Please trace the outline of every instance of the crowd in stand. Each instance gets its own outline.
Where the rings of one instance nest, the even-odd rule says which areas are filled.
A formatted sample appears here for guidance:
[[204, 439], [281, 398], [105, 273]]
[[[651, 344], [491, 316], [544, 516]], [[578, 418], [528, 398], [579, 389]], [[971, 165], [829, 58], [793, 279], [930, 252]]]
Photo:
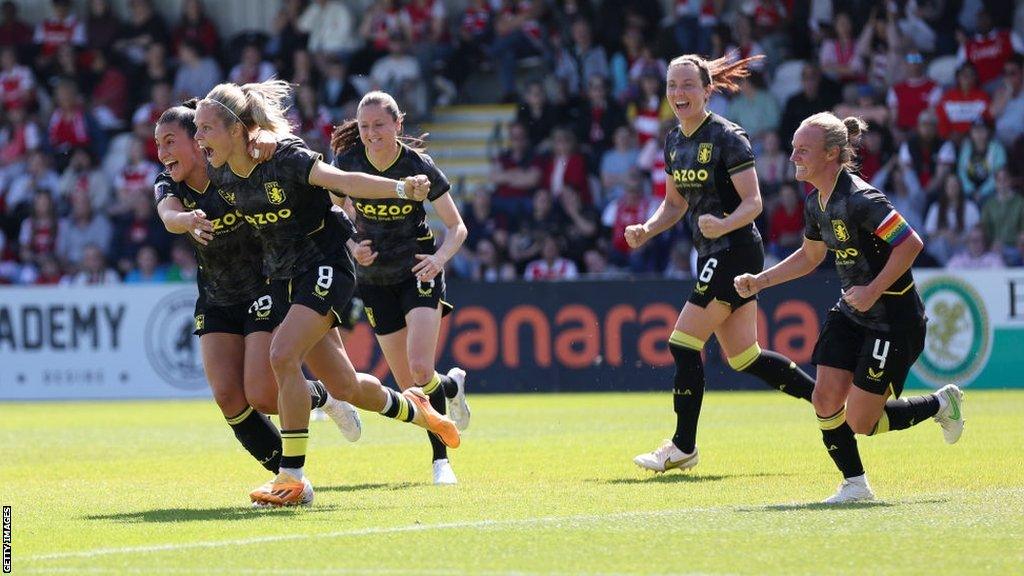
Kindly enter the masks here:
[[663, 140], [675, 120], [663, 96], [666, 65], [677, 54], [694, 52], [713, 57], [766, 56], [737, 95], [717, 94], [709, 107], [746, 128], [754, 148], [765, 209], [758, 222], [771, 258], [783, 258], [802, 242], [804, 185], [794, 182], [788, 144], [799, 121], [818, 110], [860, 116], [871, 124], [860, 150], [861, 175], [886, 193], [927, 244], [918, 266], [989, 268], [1024, 265], [1024, 85], [1022, 81], [1024, 12], [1008, 0], [463, 0], [457, 1], [284, 0], [270, 29], [224, 38], [198, 0], [184, 0], [178, 20], [166, 23], [148, 0], [130, 0], [128, 18], [123, 22], [107, 0], [91, 0], [82, 14], [67, 0], [51, 0], [49, 16], [33, 26], [20, 20], [15, 3], [3, 2], [0, 28], [0, 282], [25, 284], [187, 281], [197, 273], [188, 243], [165, 233], [154, 212], [151, 183], [159, 167], [151, 133], [156, 118], [170, 104], [205, 93], [222, 80], [242, 83], [280, 77], [298, 85], [291, 118], [299, 135], [325, 153], [332, 124], [352, 116], [360, 95], [373, 87], [390, 91], [413, 119], [429, 117], [432, 107], [458, 101], [470, 76], [485, 75], [500, 89], [494, 98], [519, 104], [515, 120], [505, 127], [486, 182], [459, 189], [470, 237], [449, 274], [486, 281], [563, 279], [643, 274], [685, 279], [691, 275], [693, 257], [685, 222], [634, 252], [623, 238], [625, 226], [645, 220], [665, 195]]

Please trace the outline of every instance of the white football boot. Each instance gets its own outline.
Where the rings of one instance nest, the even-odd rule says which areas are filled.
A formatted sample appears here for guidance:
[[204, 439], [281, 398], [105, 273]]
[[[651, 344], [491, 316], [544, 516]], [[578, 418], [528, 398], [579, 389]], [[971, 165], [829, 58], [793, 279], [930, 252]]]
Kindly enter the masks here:
[[343, 435], [348, 441], [353, 442], [357, 441], [361, 436], [361, 419], [358, 412], [353, 406], [346, 402], [338, 400], [328, 395], [328, 399], [323, 408], [324, 412], [333, 420]]
[[945, 442], [952, 445], [959, 440], [963, 432], [965, 421], [963, 408], [964, 400], [964, 393], [957, 386], [950, 384], [938, 390], [935, 394], [939, 399], [941, 407], [938, 413], [934, 416], [934, 420], [941, 426]]
[[652, 452], [639, 455], [634, 458], [634, 463], [645, 469], [660, 473], [673, 469], [686, 470], [695, 467], [699, 461], [698, 451], [695, 446], [693, 454], [686, 454], [673, 444], [671, 440], [665, 440], [662, 445]]
[[433, 461], [433, 483], [436, 485], [454, 485], [458, 483], [457, 478], [452, 468], [448, 459], [441, 459]]
[[465, 386], [466, 372], [462, 369], [458, 367], [453, 367], [448, 371], [447, 376], [453, 380], [457, 385], [458, 392], [453, 398], [446, 398], [447, 412], [448, 417], [453, 421], [458, 429], [462, 431], [468, 428], [470, 421], [471, 413], [466, 399]]
[[860, 476], [843, 480], [835, 494], [822, 501], [826, 504], [842, 504], [865, 501], [871, 501], [876, 499], [867, 481], [865, 474]]

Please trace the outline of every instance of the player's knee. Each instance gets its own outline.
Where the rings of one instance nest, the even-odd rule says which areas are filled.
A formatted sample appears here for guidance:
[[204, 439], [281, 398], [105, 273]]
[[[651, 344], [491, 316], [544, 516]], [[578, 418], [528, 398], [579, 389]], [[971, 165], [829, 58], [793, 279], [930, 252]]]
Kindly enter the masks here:
[[736, 355], [728, 357], [727, 361], [732, 369], [738, 371], [743, 371], [750, 367], [760, 356], [762, 351], [758, 343], [755, 343], [742, 352]]
[[215, 402], [226, 416], [233, 416], [244, 410], [247, 404], [245, 394], [239, 387], [227, 386], [214, 386], [212, 389], [212, 394]]
[[852, 413], [848, 411], [847, 416], [847, 421], [852, 431], [856, 434], [866, 435], [871, 434], [879, 417], [873, 415]]
[[845, 400], [840, 394], [826, 389], [820, 386], [815, 386], [812, 396], [812, 404], [818, 414], [823, 416], [833, 414], [843, 407]]
[[301, 370], [301, 361], [297, 349], [289, 344], [280, 342], [275, 338], [271, 344], [269, 355], [270, 362], [273, 369], [276, 374], [280, 374], [284, 372], [297, 370]]
[[277, 414], [278, 410], [278, 400], [276, 388], [272, 390], [246, 391], [246, 400], [255, 410], [264, 414]]

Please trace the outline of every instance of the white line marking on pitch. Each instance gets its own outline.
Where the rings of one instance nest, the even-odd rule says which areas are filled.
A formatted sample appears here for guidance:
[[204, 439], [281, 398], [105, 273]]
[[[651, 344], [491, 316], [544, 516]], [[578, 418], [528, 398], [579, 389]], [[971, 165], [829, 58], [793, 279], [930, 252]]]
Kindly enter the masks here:
[[[605, 514], [560, 516], [501, 520], [485, 520], [370, 528], [309, 534], [288, 534], [264, 536], [242, 539], [205, 542], [190, 542], [130, 547], [108, 548], [80, 551], [52, 553], [26, 557], [27, 561], [43, 561], [76, 558], [90, 558], [120, 554], [130, 554], [237, 546], [308, 539], [324, 539], [434, 530], [474, 528], [487, 528], [522, 525], [553, 524], [568, 522], [582, 522], [635, 517], [658, 517], [689, 513], [703, 513], [727, 511], [755, 511], [761, 509], [768, 510], [789, 505], [785, 504], [737, 504], [728, 506], [700, 507], [645, 511], [631, 511]], [[977, 495], [981, 493], [999, 492], [1022, 493], [1021, 488], [999, 488], [992, 490], [972, 491], [959, 490], [917, 495], [912, 499], [893, 502], [911, 504], [937, 497], [957, 495]], [[812, 506], [816, 503], [795, 503], [793, 507]]]

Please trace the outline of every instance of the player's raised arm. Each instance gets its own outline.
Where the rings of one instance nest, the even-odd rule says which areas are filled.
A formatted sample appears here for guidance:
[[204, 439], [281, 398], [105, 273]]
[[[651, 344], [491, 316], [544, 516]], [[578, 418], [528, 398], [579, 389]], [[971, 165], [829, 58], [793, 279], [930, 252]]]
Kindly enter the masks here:
[[429, 179], [423, 175], [407, 177], [400, 181], [358, 172], [346, 172], [321, 161], [317, 161], [310, 173], [308, 183], [353, 197], [373, 199], [389, 199], [396, 198], [420, 201], [425, 200], [430, 188]]
[[628, 226], [625, 231], [625, 238], [630, 247], [634, 249], [638, 248], [655, 236], [673, 226], [686, 212], [688, 208], [688, 203], [678, 192], [671, 177], [666, 179], [666, 195], [662, 202], [652, 215], [645, 223]]

